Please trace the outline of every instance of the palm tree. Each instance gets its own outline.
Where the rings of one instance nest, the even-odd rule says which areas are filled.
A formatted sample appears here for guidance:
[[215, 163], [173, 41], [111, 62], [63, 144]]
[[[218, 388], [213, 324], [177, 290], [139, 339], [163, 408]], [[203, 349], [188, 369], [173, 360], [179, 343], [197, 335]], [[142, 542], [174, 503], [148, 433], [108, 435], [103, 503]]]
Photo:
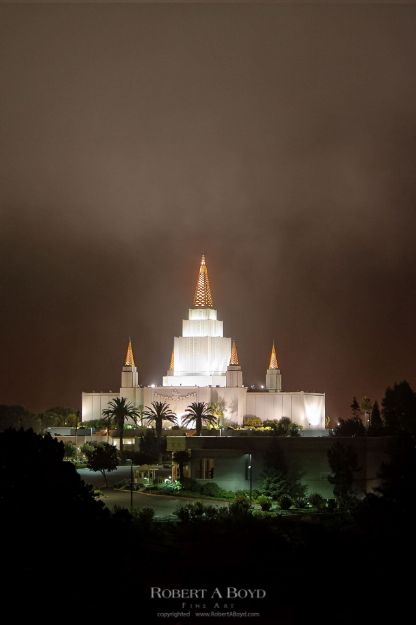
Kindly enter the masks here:
[[215, 417], [211, 408], [207, 403], [203, 402], [193, 402], [187, 407], [185, 416], [182, 419], [182, 424], [189, 425], [190, 423], [195, 422], [196, 435], [199, 436], [201, 435], [202, 427], [203, 423], [213, 424], [217, 422], [217, 418]]
[[169, 404], [165, 402], [153, 401], [150, 407], [147, 405], [143, 414], [144, 416], [143, 418], [149, 422], [153, 421], [155, 425], [156, 436], [159, 442], [162, 436], [163, 421], [168, 421], [175, 424], [177, 423], [177, 419], [175, 414], [171, 410]]
[[120, 442], [120, 454], [123, 459], [123, 449], [124, 429], [126, 420], [130, 418], [136, 423], [137, 417], [139, 416], [139, 412], [135, 405], [130, 402], [124, 397], [119, 398], [115, 398], [108, 404], [108, 408], [104, 409], [102, 413], [107, 423], [107, 427], [109, 427], [111, 423], [114, 423], [119, 432]]

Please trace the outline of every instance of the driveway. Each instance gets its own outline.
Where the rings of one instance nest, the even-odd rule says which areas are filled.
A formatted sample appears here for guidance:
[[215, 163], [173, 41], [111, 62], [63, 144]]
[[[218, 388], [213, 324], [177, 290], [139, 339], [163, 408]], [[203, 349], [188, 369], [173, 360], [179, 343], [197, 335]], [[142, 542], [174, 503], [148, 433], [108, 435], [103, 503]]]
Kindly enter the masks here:
[[[133, 492], [133, 506], [134, 510], [140, 510], [146, 507], [150, 507], [154, 509], [156, 518], [176, 518], [173, 513], [179, 506], [200, 501], [205, 504], [210, 504], [218, 506], [227, 506], [228, 502], [221, 500], [212, 500], [182, 497], [176, 497], [164, 495], [145, 494], [141, 492]], [[109, 489], [104, 491], [101, 499], [106, 506], [113, 511], [115, 506], [130, 509], [130, 492]]]
[[[110, 510], [114, 510], [114, 506], [130, 509], [130, 491], [120, 491], [113, 488], [114, 484], [124, 479], [129, 479], [130, 475], [130, 466], [119, 466], [116, 470], [107, 474], [109, 489], [104, 489], [105, 483], [101, 473], [92, 471], [88, 469], [78, 469], [78, 473], [85, 482], [90, 484], [97, 488], [101, 488], [103, 493], [100, 498], [103, 502]], [[142, 492], [133, 492], [133, 510], [140, 510], [146, 507], [150, 507], [154, 509], [156, 518], [176, 518], [173, 513], [179, 506], [200, 501], [205, 504], [209, 504], [219, 506], [227, 506], [228, 502], [221, 500], [212, 500], [162, 495], [146, 494]]]
[[[89, 469], [85, 468], [81, 468], [76, 470], [81, 478], [87, 483], [92, 485], [96, 488], [101, 488], [105, 486], [105, 482], [103, 477], [100, 472], [95, 472]], [[129, 480], [131, 471], [130, 466], [126, 466], [118, 466], [116, 470], [111, 472], [107, 472], [107, 478], [109, 487], [122, 480]]]

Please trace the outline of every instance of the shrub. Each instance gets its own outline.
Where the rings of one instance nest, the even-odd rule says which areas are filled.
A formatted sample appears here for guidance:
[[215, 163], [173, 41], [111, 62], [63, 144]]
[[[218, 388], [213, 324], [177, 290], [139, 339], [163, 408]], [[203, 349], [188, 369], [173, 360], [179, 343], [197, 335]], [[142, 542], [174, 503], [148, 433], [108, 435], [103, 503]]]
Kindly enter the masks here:
[[244, 490], [237, 490], [236, 492], [235, 490], [234, 497], [236, 499], [241, 498], [245, 498], [247, 499], [249, 494], [248, 491]]
[[222, 490], [218, 485], [217, 483], [213, 482], [209, 482], [204, 484], [203, 484], [200, 489], [201, 494], [205, 496], [213, 497], [217, 497], [221, 496], [222, 492]]
[[301, 435], [300, 433], [303, 428], [303, 426], [292, 422], [289, 427], [289, 436], [294, 437], [298, 437]]
[[184, 506], [180, 506], [177, 510], [174, 511], [174, 513], [178, 518], [181, 522], [185, 523], [190, 521], [190, 515], [189, 504]]
[[144, 525], [149, 526], [152, 524], [154, 518], [155, 512], [153, 508], [149, 507], [145, 507], [139, 511], [137, 515], [137, 519]]
[[270, 510], [272, 506], [272, 499], [264, 495], [261, 495], [261, 496], [257, 498], [257, 502], [260, 506], [262, 511], [268, 511]]
[[288, 495], [287, 494], [283, 494], [279, 499], [278, 504], [279, 502], [279, 505], [282, 510], [289, 510], [293, 503], [292, 498]]
[[310, 504], [309, 503], [308, 498], [304, 497], [299, 497], [295, 499], [294, 502], [295, 507], [299, 508], [304, 509], [308, 508]]
[[326, 508], [329, 512], [333, 512], [336, 510], [337, 506], [337, 504], [336, 499], [332, 498], [326, 500]]
[[262, 420], [258, 417], [244, 417], [243, 420], [243, 425], [244, 427], [253, 428], [257, 428], [262, 426], [263, 425]]
[[204, 514], [207, 519], [213, 519], [217, 517], [219, 513], [219, 508], [215, 506], [211, 505], [206, 505], [204, 508]]
[[321, 495], [317, 493], [312, 493], [308, 498], [310, 505], [320, 511], [324, 509], [325, 507], [325, 500]]
[[[198, 502], [188, 504], [183, 506], [180, 506], [174, 513], [182, 523], [193, 522], [198, 521], [203, 519], [205, 514], [205, 509], [203, 503], [196, 501]], [[210, 515], [212, 512], [207, 513]]]
[[189, 478], [184, 478], [182, 482], [182, 489], [198, 493], [202, 492], [201, 491], [201, 484], [197, 481], [195, 479]]
[[247, 517], [251, 512], [251, 505], [249, 500], [245, 494], [241, 495], [242, 494], [236, 494], [234, 501], [229, 505], [229, 512], [231, 516], [236, 517]]
[[177, 480], [172, 480], [168, 477], [160, 486], [161, 489], [165, 491], [172, 492], [176, 492], [181, 490], [182, 488], [182, 484]]

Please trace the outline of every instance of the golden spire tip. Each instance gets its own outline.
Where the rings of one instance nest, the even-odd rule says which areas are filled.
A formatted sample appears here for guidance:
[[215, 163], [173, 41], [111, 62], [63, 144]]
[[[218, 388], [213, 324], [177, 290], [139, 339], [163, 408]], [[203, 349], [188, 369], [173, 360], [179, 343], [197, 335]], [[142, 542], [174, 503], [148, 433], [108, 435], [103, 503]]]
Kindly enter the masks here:
[[125, 366], [135, 366], [133, 351], [131, 342], [131, 338], [129, 336], [129, 341], [126, 356], [125, 362]]
[[213, 308], [213, 300], [209, 280], [207, 267], [204, 253], [202, 254], [199, 272], [194, 296], [193, 303], [193, 308]]
[[232, 343], [231, 354], [229, 365], [235, 365], [239, 366], [240, 363], [239, 362], [238, 354], [236, 344], [236, 343], [233, 339]]
[[279, 367], [276, 350], [274, 340], [273, 342], [272, 349], [270, 358], [269, 369], [279, 369]]

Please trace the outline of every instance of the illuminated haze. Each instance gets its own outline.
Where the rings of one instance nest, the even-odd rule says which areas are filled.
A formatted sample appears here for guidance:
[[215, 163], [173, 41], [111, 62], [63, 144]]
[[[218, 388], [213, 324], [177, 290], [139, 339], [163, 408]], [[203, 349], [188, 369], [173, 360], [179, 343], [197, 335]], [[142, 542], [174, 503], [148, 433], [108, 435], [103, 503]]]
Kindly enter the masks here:
[[263, 383], [273, 338], [277, 344], [285, 390], [326, 391], [329, 415], [348, 415], [352, 394], [380, 399], [387, 385], [404, 378], [415, 385], [415, 259], [416, 37], [416, 7], [400, 6], [89, 5], [1, 5], [0, 12], [1, 258], [0, 403], [20, 403], [36, 410], [59, 404], [79, 407], [81, 390], [117, 390], [123, 357], [131, 334], [142, 384], [158, 383], [167, 369], [174, 336], [181, 333], [181, 321], [191, 303], [201, 253], [205, 251], [215, 303], [226, 335], [236, 338], [246, 384]]

